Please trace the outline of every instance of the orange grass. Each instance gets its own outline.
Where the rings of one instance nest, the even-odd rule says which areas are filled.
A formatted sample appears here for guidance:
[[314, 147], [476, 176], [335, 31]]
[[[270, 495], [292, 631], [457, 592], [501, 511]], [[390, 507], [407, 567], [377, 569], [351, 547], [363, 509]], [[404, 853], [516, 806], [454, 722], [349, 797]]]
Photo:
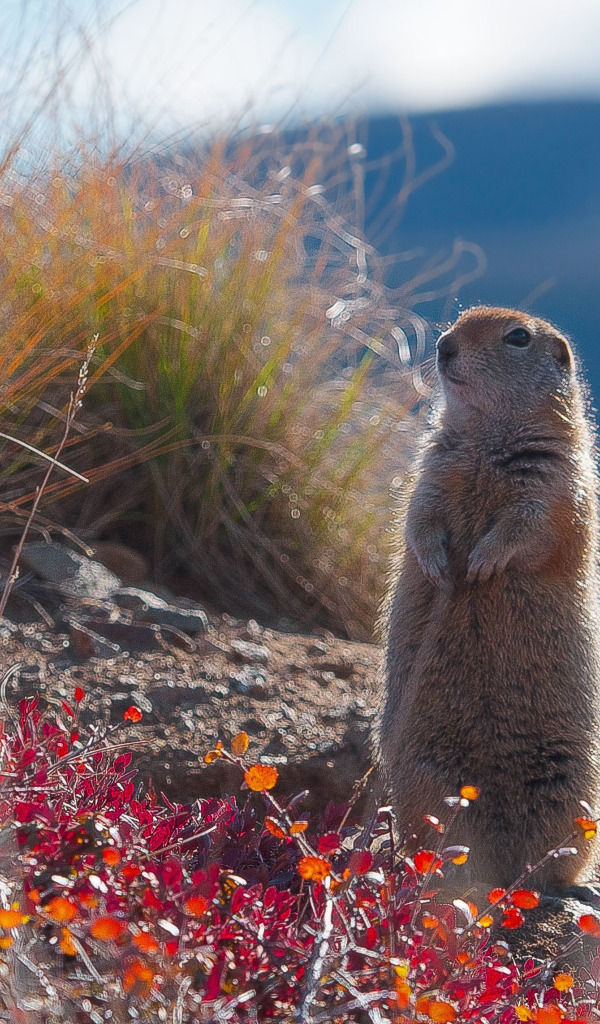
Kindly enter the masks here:
[[[256, 137], [236, 147], [220, 139], [183, 156], [130, 161], [81, 155], [76, 170], [49, 168], [24, 183], [5, 175], [0, 194], [0, 371], [3, 417], [8, 431], [51, 453], [78, 363], [92, 333], [100, 336], [90, 373], [89, 418], [65, 448], [68, 462], [91, 478], [87, 495], [69, 478], [55, 478], [42, 499], [50, 514], [91, 542], [99, 535], [119, 536], [150, 554], [156, 577], [167, 582], [183, 572], [212, 604], [324, 623], [355, 636], [368, 636], [380, 590], [390, 483], [404, 464], [403, 428], [419, 397], [410, 369], [401, 364], [391, 329], [401, 323], [410, 331], [412, 315], [394, 306], [381, 281], [378, 257], [327, 198], [334, 164], [347, 161], [345, 127], [328, 128], [326, 145], [318, 129], [285, 152], [282, 139]], [[5, 507], [24, 511], [32, 501], [40, 470], [29, 455], [6, 444], [0, 455]], [[352, 194], [344, 193], [341, 200], [352, 213]]]

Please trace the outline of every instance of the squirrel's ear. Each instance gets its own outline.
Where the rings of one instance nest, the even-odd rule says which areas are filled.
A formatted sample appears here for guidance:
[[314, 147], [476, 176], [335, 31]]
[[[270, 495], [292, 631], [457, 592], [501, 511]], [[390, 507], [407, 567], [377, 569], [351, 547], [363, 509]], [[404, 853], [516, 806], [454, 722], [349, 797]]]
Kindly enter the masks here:
[[553, 354], [559, 365], [565, 368], [571, 368], [573, 364], [573, 358], [571, 349], [567, 341], [559, 335], [553, 336]]

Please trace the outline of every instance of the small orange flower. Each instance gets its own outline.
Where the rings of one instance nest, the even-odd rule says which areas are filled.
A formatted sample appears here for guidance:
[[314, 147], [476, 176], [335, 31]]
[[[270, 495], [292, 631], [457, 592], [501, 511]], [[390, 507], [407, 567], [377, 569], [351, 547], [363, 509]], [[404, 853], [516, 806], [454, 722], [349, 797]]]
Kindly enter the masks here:
[[411, 988], [408, 982], [404, 979], [398, 978], [395, 985], [396, 990], [397, 1004], [400, 1009], [405, 1009], [409, 1007], [411, 992]]
[[156, 952], [159, 948], [159, 944], [156, 939], [147, 932], [143, 931], [133, 936], [132, 941], [133, 943], [140, 951], [148, 953]]
[[330, 862], [324, 858], [313, 856], [303, 856], [298, 863], [298, 870], [302, 878], [306, 880], [321, 881], [330, 874], [331, 866]]
[[98, 904], [98, 898], [91, 892], [81, 891], [83, 892], [78, 893], [78, 897], [80, 904], [81, 904], [89, 909], [94, 909]]
[[594, 914], [585, 914], [580, 917], [578, 921], [579, 928], [584, 932], [594, 937], [600, 937], [600, 921]]
[[67, 922], [72, 920], [77, 914], [77, 907], [71, 900], [61, 897], [53, 897], [44, 908], [50, 917], [59, 922]]
[[531, 1013], [535, 1024], [559, 1024], [566, 1015], [565, 1011], [558, 1006], [553, 1004], [537, 1008]]
[[249, 738], [247, 733], [242, 731], [237, 734], [233, 739], [231, 745], [233, 754], [238, 757], [241, 757], [246, 751], [249, 745]]
[[126, 710], [123, 714], [123, 719], [136, 723], [140, 721], [143, 716], [142, 712], [139, 708], [133, 705], [126, 709]]
[[8, 936], [4, 936], [0, 938], [0, 949], [6, 949], [12, 946], [14, 941], [12, 937]]
[[102, 852], [102, 857], [106, 865], [110, 866], [114, 866], [120, 862], [121, 858], [121, 854], [116, 848], [112, 847], [107, 847]]
[[184, 904], [187, 913], [193, 916], [201, 916], [205, 914], [209, 907], [209, 904], [205, 897], [199, 895], [190, 897]]
[[10, 929], [18, 926], [30, 918], [14, 909], [0, 909], [0, 926], [4, 929]]
[[223, 755], [223, 745], [221, 741], [217, 741], [215, 749], [208, 751], [204, 758], [204, 761], [206, 764], [210, 764]]
[[307, 820], [303, 820], [299, 819], [299, 820], [294, 821], [290, 827], [290, 834], [298, 834], [304, 832], [307, 828], [309, 824]]
[[245, 781], [249, 788], [254, 791], [259, 791], [270, 790], [276, 785], [278, 777], [278, 772], [276, 768], [266, 765], [257, 764], [250, 767], [244, 774]]
[[286, 833], [277, 821], [276, 819], [268, 815], [265, 820], [265, 826], [268, 831], [273, 835], [278, 838], [286, 838]]
[[154, 972], [140, 961], [136, 960], [125, 972], [123, 978], [123, 985], [126, 991], [130, 991], [132, 988], [137, 987], [148, 989], [150, 988], [154, 979]]
[[448, 1024], [456, 1018], [456, 1009], [450, 1004], [443, 1000], [431, 1000], [429, 1003], [427, 1012], [430, 1018], [438, 1024]]
[[122, 921], [110, 916], [102, 916], [95, 920], [90, 927], [90, 933], [95, 938], [104, 941], [113, 941], [119, 938], [126, 930], [126, 926]]
[[559, 973], [554, 976], [553, 983], [555, 988], [561, 992], [570, 990], [574, 984], [574, 977], [568, 973]]
[[479, 795], [479, 788], [472, 785], [465, 785], [460, 790], [460, 796], [464, 799], [468, 800], [473, 801], [477, 799]]
[[63, 927], [61, 930], [61, 937], [59, 945], [64, 955], [73, 956], [77, 955], [77, 949], [74, 944], [72, 936], [69, 930]]
[[587, 840], [591, 840], [596, 836], [597, 830], [597, 823], [593, 820], [582, 817], [575, 818], [575, 823], [580, 826], [584, 834], [584, 838]]
[[489, 928], [493, 923], [493, 917], [488, 914], [483, 916], [479, 919], [478, 923], [481, 927], [485, 928]]

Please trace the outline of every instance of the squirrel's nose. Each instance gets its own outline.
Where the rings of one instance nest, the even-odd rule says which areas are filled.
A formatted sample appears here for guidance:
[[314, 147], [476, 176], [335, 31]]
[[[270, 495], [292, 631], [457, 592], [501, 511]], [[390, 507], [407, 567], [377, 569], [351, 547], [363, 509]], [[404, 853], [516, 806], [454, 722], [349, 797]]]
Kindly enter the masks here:
[[454, 338], [450, 335], [443, 335], [438, 341], [436, 346], [437, 350], [438, 363], [443, 364], [448, 362], [458, 353], [458, 347]]

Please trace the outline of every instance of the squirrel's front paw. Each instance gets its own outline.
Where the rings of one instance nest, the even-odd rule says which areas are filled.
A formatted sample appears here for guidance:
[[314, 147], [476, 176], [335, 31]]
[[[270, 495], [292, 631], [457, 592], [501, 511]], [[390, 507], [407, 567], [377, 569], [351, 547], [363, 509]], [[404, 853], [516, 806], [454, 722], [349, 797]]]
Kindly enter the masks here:
[[443, 585], [449, 579], [449, 563], [444, 544], [442, 541], [438, 545], [414, 550], [420, 567], [427, 579], [438, 587]]
[[499, 544], [495, 543], [493, 538], [486, 536], [475, 547], [468, 558], [467, 577], [467, 583], [487, 582], [492, 576], [504, 571], [510, 558], [510, 553], [501, 548]]

